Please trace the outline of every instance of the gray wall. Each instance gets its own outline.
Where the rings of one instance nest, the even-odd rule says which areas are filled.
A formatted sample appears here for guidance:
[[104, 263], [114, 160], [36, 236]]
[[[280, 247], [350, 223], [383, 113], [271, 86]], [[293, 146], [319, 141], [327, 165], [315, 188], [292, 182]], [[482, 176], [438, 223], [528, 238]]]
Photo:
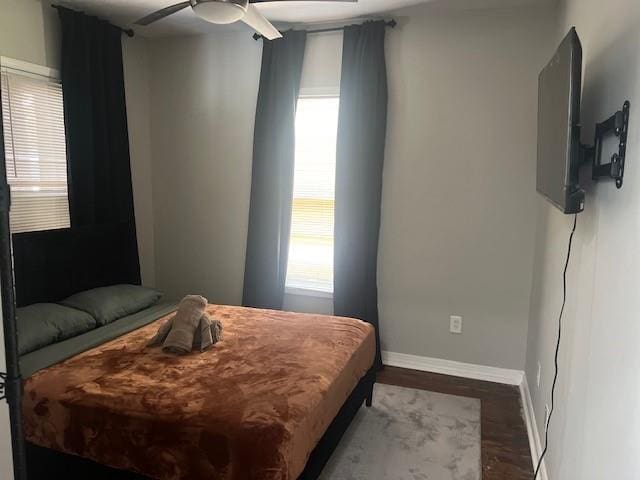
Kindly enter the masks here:
[[146, 39], [139, 37], [130, 38], [123, 35], [123, 66], [124, 70], [129, 138], [134, 202], [136, 221], [137, 239], [139, 248], [140, 266], [143, 284], [151, 286], [155, 285], [155, 251], [154, 238], [152, 182], [151, 167], [152, 159], [151, 152], [150, 113], [149, 72], [149, 63], [148, 47]]
[[[379, 268], [381, 331], [384, 350], [522, 370], [524, 366], [534, 232], [537, 77], [546, 57], [552, 10], [545, 8], [499, 9], [448, 12], [424, 7], [407, 11], [411, 18], [401, 18], [399, 31], [388, 34], [388, 63], [390, 94]], [[449, 315], [463, 315], [464, 334], [449, 334]]]
[[[598, 0], [567, 0], [561, 3], [556, 44], [574, 24], [583, 42], [584, 55], [583, 108], [584, 142], [591, 142], [594, 122], [602, 120], [619, 108], [625, 99], [631, 99], [632, 107], [625, 185], [620, 191], [611, 183], [590, 184], [590, 168], [585, 168], [583, 184], [587, 185], [586, 210], [580, 214], [568, 279], [569, 297], [564, 323], [556, 413], [552, 419], [547, 465], [550, 479], [613, 479], [630, 480], [640, 478], [640, 414], [640, 354], [640, 297], [637, 293], [640, 283], [640, 124], [637, 116], [640, 97], [640, 5], [636, 0], [609, 0], [605, 6]], [[553, 355], [562, 290], [561, 275], [572, 218], [561, 214], [539, 198], [533, 282], [527, 353], [526, 372], [532, 395], [539, 430], [543, 432], [544, 406], [549, 400], [553, 371]], [[541, 386], [535, 386], [538, 361], [542, 370]]]
[[171, 295], [178, 296], [195, 291], [206, 296], [211, 302], [237, 304], [241, 302], [249, 203], [254, 110], [257, 96], [261, 49], [261, 44], [254, 41], [249, 33], [233, 32], [213, 35], [166, 39], [151, 42], [151, 123], [154, 226], [157, 286]]
[[60, 34], [56, 11], [48, 5], [34, 0], [0, 0], [0, 55], [52, 68], [59, 68], [59, 59], [60, 55], [59, 42]]
[[[518, 369], [523, 369], [531, 283], [535, 208], [534, 194], [537, 76], [550, 49], [551, 9], [547, 7], [464, 11], [426, 5], [399, 13], [400, 26], [388, 34], [388, 61], [390, 96], [379, 269], [381, 328], [384, 350]], [[199, 291], [214, 302], [239, 303], [241, 299], [249, 201], [253, 124], [262, 46], [243, 31], [150, 41], [151, 132], [156, 271], [157, 285], [176, 297], [191, 291]], [[326, 65], [326, 69], [309, 69], [304, 76], [306, 83], [336, 68], [335, 37], [310, 39], [307, 62]], [[330, 300], [288, 298], [288, 308], [329, 312]], [[464, 335], [448, 334], [449, 314], [464, 315]]]

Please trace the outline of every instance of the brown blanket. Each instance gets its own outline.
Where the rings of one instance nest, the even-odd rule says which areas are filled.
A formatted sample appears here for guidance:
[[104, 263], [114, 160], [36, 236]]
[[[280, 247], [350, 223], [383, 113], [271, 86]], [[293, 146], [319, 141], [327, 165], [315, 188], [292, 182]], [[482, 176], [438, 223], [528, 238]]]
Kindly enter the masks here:
[[293, 480], [301, 473], [310, 453], [356, 384], [373, 363], [375, 345], [372, 327], [361, 321], [343, 318], [211, 305], [206, 310], [225, 324], [225, 335], [216, 348], [179, 357], [146, 347], [146, 343], [165, 318], [35, 374], [25, 381], [23, 411], [27, 439], [38, 445], [89, 458], [114, 467], [131, 470], [159, 479], [192, 479]]

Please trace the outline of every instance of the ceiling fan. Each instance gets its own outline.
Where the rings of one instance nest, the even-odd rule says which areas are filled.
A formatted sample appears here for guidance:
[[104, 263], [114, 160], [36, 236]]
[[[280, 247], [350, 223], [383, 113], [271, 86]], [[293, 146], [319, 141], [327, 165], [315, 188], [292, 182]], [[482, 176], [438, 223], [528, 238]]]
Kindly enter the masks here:
[[[293, 0], [188, 0], [177, 4], [161, 9], [138, 20], [135, 24], [145, 26], [177, 12], [190, 6], [196, 15], [211, 23], [220, 24], [227, 24], [242, 21], [266, 38], [270, 40], [283, 37], [280, 33], [260, 12], [255, 5], [261, 3], [291, 1]], [[359, 0], [295, 0], [302, 1], [356, 2]]]

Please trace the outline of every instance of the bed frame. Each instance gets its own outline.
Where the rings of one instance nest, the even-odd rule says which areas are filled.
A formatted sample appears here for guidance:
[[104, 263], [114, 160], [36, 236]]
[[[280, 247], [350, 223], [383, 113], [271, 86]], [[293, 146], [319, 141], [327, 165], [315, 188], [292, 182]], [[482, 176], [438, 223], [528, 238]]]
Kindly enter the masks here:
[[323, 468], [329, 459], [360, 408], [364, 401], [368, 408], [372, 405], [373, 392], [376, 376], [376, 371], [372, 368], [360, 381], [355, 388], [342, 407], [313, 451], [302, 474], [298, 478], [298, 480], [314, 480], [318, 478]]
[[[16, 302], [19, 307], [33, 303], [56, 301], [83, 290], [120, 283], [140, 284], [139, 265], [121, 252], [126, 252], [127, 225], [103, 225], [97, 226], [17, 234], [13, 236], [13, 247]], [[138, 480], [147, 478], [136, 473], [113, 469], [87, 459], [26, 443], [27, 472], [29, 480], [39, 480], [49, 478], [84, 478], [94, 480]], [[358, 383], [312, 452], [304, 470], [297, 480], [314, 480], [318, 477], [363, 403], [371, 405], [376, 374], [373, 367]]]

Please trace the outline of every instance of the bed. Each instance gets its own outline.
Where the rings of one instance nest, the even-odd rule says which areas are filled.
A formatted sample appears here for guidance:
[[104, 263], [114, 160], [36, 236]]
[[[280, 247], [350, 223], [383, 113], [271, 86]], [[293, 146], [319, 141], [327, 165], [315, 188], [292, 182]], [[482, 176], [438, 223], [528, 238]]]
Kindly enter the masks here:
[[[365, 400], [370, 404], [375, 376], [372, 367], [375, 351], [373, 327], [358, 320], [335, 317], [215, 305], [208, 305], [209, 314], [221, 320], [225, 329], [222, 341], [209, 350], [179, 358], [145, 346], [148, 340], [176, 306], [160, 303], [85, 333], [23, 355], [21, 361], [24, 380], [23, 415], [31, 478], [55, 478], [72, 473], [86, 478], [231, 479], [316, 479], [357, 411]], [[22, 292], [17, 298], [52, 300], [42, 295]], [[16, 286], [20, 290], [18, 279], [25, 274], [16, 272]], [[40, 240], [47, 243], [46, 233]]]

